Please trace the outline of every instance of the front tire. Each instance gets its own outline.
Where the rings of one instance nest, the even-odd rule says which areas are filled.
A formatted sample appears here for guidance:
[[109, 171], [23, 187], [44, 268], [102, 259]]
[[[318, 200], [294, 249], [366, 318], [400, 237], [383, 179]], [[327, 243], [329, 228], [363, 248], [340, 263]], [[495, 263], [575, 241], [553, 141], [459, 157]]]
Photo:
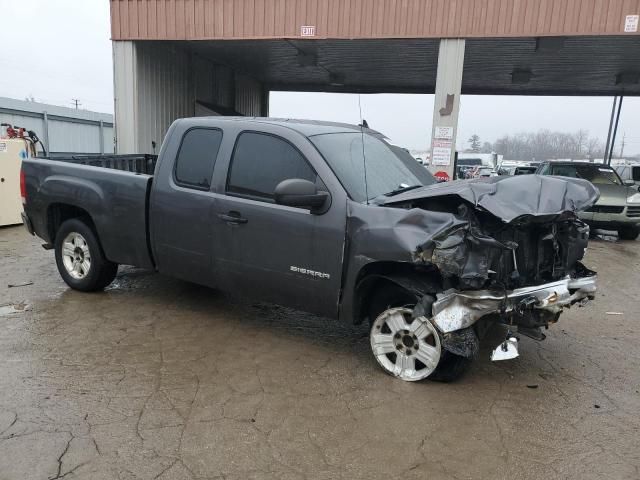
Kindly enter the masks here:
[[406, 381], [418, 381], [427, 378], [434, 381], [451, 382], [461, 377], [469, 369], [472, 359], [455, 354], [444, 347], [445, 342], [443, 337], [429, 319], [431, 312], [431, 302], [422, 302], [423, 316], [412, 318], [416, 301], [415, 295], [395, 285], [388, 285], [374, 292], [372, 303], [369, 310], [369, 317], [371, 322], [370, 341], [372, 352], [378, 363], [386, 373]]
[[636, 240], [640, 233], [640, 227], [634, 226], [630, 227], [625, 227], [618, 229], [618, 235], [619, 239], [626, 240]]
[[55, 238], [55, 257], [58, 270], [65, 283], [75, 290], [87, 292], [102, 290], [113, 281], [117, 272], [118, 265], [106, 259], [96, 236], [92, 229], [81, 219], [74, 218], [65, 221], [60, 227]]

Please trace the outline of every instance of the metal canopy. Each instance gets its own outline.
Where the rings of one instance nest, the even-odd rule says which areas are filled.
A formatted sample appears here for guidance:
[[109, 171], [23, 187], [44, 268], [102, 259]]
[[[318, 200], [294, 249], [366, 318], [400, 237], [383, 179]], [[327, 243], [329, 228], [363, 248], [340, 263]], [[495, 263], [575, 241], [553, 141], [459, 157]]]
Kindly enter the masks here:
[[[283, 39], [279, 40], [254, 40], [190, 41], [170, 42], [180, 48], [185, 48], [218, 63], [226, 64], [262, 82], [271, 90], [388, 93], [434, 93], [439, 39], [408, 39], [300, 40]], [[592, 36], [588, 37], [506, 38], [481, 38], [467, 39], [466, 44], [462, 92], [468, 94], [531, 95], [640, 95], [638, 76], [640, 69], [640, 36]]]

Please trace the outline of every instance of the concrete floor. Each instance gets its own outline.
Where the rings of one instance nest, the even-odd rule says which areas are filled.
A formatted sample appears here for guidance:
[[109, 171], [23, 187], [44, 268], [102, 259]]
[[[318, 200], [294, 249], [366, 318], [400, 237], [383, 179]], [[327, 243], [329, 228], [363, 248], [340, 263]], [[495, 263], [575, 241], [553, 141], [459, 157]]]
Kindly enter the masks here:
[[[522, 339], [520, 359], [491, 364], [488, 344], [470, 372], [457, 384], [405, 383], [385, 375], [368, 352], [367, 330], [269, 305], [245, 305], [218, 292], [135, 269], [121, 269], [118, 278], [105, 293], [85, 294], [68, 289], [57, 274], [52, 254], [20, 227], [0, 229], [0, 384], [0, 479], [135, 479], [334, 479], [547, 478], [640, 479], [640, 330], [637, 310], [640, 279], [640, 242], [592, 241], [586, 264], [599, 271], [601, 289], [594, 304], [565, 313], [543, 343]], [[32, 285], [8, 288], [31, 280]]]

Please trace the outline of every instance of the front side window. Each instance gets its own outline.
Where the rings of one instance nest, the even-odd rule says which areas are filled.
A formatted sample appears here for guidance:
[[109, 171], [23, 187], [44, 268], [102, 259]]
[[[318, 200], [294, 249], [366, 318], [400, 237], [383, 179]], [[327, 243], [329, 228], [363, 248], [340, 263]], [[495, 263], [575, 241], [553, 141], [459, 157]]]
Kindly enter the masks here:
[[184, 136], [176, 159], [174, 174], [174, 178], [177, 184], [190, 188], [206, 190], [210, 188], [213, 170], [222, 138], [222, 131], [215, 129], [195, 128], [187, 131]]
[[317, 175], [299, 151], [288, 142], [274, 135], [251, 132], [243, 132], [238, 137], [234, 151], [227, 182], [227, 192], [273, 203], [275, 187], [283, 180], [296, 178], [308, 180], [317, 184]]

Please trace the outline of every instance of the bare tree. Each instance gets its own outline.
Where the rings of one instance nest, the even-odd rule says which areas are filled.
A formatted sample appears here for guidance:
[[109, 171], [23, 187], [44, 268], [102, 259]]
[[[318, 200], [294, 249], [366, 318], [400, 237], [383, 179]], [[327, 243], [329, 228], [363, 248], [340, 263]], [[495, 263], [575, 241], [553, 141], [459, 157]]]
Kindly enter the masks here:
[[492, 153], [493, 149], [493, 145], [489, 142], [484, 141], [480, 151], [480, 153]]
[[586, 146], [586, 155], [588, 159], [592, 160], [596, 158], [604, 158], [604, 147], [601, 141], [595, 137], [587, 140]]
[[582, 159], [587, 158], [591, 159], [601, 156], [602, 150], [601, 142], [596, 138], [590, 138], [587, 130], [580, 130], [574, 133], [556, 132], [544, 129], [537, 132], [527, 132], [514, 135], [506, 135], [496, 140], [492, 147], [493, 151], [503, 155], [508, 159], [531, 161], [536, 160], [559, 159]]

